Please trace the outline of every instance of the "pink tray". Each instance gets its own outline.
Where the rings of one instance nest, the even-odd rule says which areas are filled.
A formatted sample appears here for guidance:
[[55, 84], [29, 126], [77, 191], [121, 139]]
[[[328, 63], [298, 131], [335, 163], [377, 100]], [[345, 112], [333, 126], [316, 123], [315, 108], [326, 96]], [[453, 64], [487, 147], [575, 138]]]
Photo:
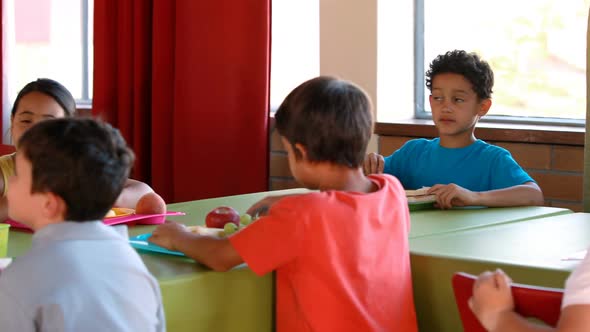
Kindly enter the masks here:
[[[185, 212], [178, 212], [171, 211], [161, 214], [134, 214], [117, 217], [113, 217], [104, 219], [103, 222], [107, 225], [116, 225], [126, 223], [131, 226], [136, 225], [153, 225], [160, 224], [164, 223], [167, 216], [174, 216], [185, 215]], [[10, 224], [14, 228], [18, 228], [27, 230], [31, 230], [28, 226], [12, 220], [8, 219], [3, 223]]]

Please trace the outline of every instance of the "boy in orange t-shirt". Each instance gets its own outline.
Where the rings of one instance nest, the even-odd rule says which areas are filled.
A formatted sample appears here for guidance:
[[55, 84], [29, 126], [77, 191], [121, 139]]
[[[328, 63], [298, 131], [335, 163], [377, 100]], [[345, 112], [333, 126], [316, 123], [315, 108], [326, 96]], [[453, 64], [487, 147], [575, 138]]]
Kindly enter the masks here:
[[352, 83], [328, 77], [319, 77], [303, 83], [289, 94], [276, 113], [276, 126], [288, 154], [289, 166], [295, 178], [307, 188], [320, 190], [312, 193], [265, 200], [255, 206], [272, 203], [267, 215], [228, 238], [209, 237], [188, 232], [183, 225], [172, 223], [161, 225], [154, 231], [150, 241], [167, 248], [180, 251], [215, 270], [224, 271], [244, 262], [259, 276], [274, 270], [277, 274], [276, 290], [277, 331], [417, 331], [412, 289], [408, 242], [410, 219], [404, 191], [398, 180], [387, 174], [364, 176], [362, 167], [368, 141], [372, 133], [373, 123], [369, 98], [363, 91]]

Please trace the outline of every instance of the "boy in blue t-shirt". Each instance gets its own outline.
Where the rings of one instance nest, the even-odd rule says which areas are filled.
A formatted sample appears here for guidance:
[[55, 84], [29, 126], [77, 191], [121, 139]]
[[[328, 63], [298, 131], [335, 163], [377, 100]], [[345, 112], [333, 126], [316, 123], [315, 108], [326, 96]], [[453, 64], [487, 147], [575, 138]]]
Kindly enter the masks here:
[[491, 97], [494, 80], [493, 73], [489, 65], [476, 54], [459, 50], [455, 50], [436, 57], [426, 73], [426, 85], [431, 92], [429, 99], [432, 111], [432, 117], [440, 137], [431, 140], [423, 139], [411, 140], [387, 158], [373, 152], [367, 155], [364, 162], [364, 170], [366, 174], [377, 173], [387, 173], [396, 176], [406, 189], [417, 189], [429, 186], [428, 194], [436, 194], [437, 206], [444, 209], [456, 206], [511, 206], [542, 205], [544, 201], [541, 190], [535, 182], [516, 162], [508, 151], [500, 147], [489, 144], [475, 137], [474, 132], [477, 121], [488, 112], [492, 104]]

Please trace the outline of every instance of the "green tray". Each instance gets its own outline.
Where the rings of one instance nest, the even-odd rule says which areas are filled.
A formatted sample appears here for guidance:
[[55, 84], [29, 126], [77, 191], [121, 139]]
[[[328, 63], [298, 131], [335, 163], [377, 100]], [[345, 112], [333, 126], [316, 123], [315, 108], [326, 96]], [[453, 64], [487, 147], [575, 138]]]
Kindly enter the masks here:
[[426, 210], [431, 209], [435, 209], [434, 204], [436, 203], [434, 202], [417, 202], [415, 203], [408, 203], [410, 212], [411, 211]]

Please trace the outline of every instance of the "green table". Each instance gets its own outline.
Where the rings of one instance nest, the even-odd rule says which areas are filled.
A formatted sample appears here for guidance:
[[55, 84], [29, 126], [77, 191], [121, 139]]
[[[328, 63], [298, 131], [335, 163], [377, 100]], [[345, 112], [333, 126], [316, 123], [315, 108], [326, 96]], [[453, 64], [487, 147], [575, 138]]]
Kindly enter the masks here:
[[511, 276], [515, 282], [551, 287], [562, 288], [567, 277], [578, 262], [561, 260], [590, 246], [590, 214], [580, 213], [568, 214], [486, 227], [453, 233], [441, 234], [410, 239], [411, 257], [414, 293], [419, 323], [420, 331], [458, 331], [462, 330], [452, 291], [451, 277], [454, 272], [460, 271], [476, 274], [500, 267]]
[[[139, 253], [150, 271], [158, 280], [161, 287], [169, 331], [190, 331], [194, 330], [215, 331], [269, 331], [273, 329], [273, 278], [271, 274], [259, 278], [244, 265], [224, 273], [214, 272], [187, 258], [144, 252]], [[411, 213], [412, 223], [411, 237], [422, 237], [429, 234], [450, 232], [458, 230], [555, 214], [572, 212], [566, 209], [525, 207], [527, 208], [494, 209], [481, 209], [416, 211]], [[223, 205], [231, 206], [242, 213], [254, 203], [268, 195], [278, 195], [308, 192], [302, 189], [295, 189], [216, 198], [168, 205], [168, 210], [186, 212], [186, 216], [169, 217], [168, 219], [191, 225], [203, 224], [206, 214], [216, 207]], [[30, 247], [31, 234], [12, 230], [9, 236], [8, 257], [19, 257]], [[151, 232], [155, 226], [136, 226], [128, 228], [130, 236]]]
[[[158, 279], [162, 293], [167, 323], [167, 330], [176, 332], [191, 331], [272, 331], [274, 327], [274, 305], [273, 274], [268, 274], [260, 278], [244, 265], [239, 266], [227, 272], [215, 272], [187, 258], [140, 251], [140, 256], [152, 274]], [[243, 214], [253, 203], [267, 196], [299, 193], [308, 191], [301, 189], [277, 191], [249, 194], [202, 200], [168, 205], [168, 210], [186, 212], [186, 216], [169, 217], [168, 219], [191, 225], [202, 225], [207, 213], [216, 207], [224, 205], [231, 206]], [[31, 244], [31, 234], [13, 230], [9, 234], [8, 257], [18, 257], [28, 250]], [[151, 232], [155, 226], [135, 226], [128, 229], [130, 236]]]
[[436, 234], [440, 234], [476, 228], [487, 226], [538, 218], [572, 213], [571, 210], [561, 208], [549, 207], [528, 206], [528, 207], [488, 208], [479, 207], [459, 208], [447, 210], [423, 210], [411, 212], [411, 225], [410, 238], [416, 238]]

